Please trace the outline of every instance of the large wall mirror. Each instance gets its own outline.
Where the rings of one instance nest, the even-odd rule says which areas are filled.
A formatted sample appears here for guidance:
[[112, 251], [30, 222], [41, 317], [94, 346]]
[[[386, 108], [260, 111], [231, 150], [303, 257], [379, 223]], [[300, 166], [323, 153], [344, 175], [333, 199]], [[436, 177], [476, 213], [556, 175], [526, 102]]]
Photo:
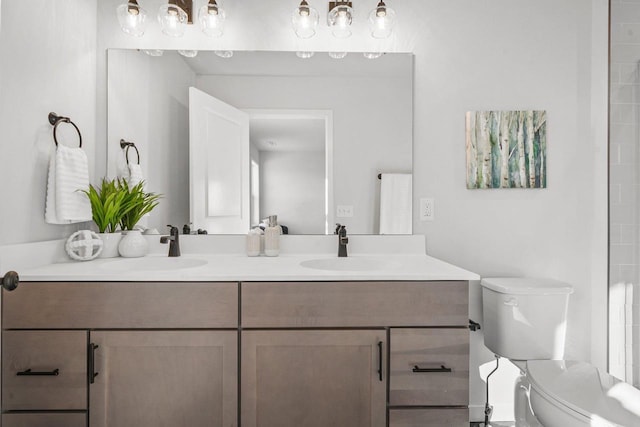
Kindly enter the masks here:
[[[340, 60], [318, 53], [310, 59], [301, 59], [291, 52], [237, 52], [229, 59], [202, 50], [192, 59], [173, 51], [164, 51], [160, 57], [136, 50], [110, 49], [108, 53], [108, 172], [110, 176], [127, 175], [127, 160], [119, 140], [135, 143], [139, 156], [130, 148], [128, 162], [140, 162], [148, 190], [164, 194], [164, 200], [146, 220], [146, 226], [162, 230], [169, 224], [180, 226], [191, 221], [193, 229], [205, 229], [210, 233], [243, 234], [270, 215], [276, 215], [288, 234], [333, 234], [336, 222], [346, 225], [350, 234], [411, 233], [411, 196], [413, 101], [413, 58], [411, 54], [387, 54], [374, 60], [353, 53]], [[406, 227], [388, 227], [390, 215], [409, 217]]]

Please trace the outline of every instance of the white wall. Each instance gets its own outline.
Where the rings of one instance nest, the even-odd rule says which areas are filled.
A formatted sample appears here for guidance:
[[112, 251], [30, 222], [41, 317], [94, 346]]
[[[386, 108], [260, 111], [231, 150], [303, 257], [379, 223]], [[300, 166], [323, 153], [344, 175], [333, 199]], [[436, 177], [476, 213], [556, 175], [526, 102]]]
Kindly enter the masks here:
[[[89, 159], [90, 172], [95, 176], [95, 164], [105, 162], [101, 156], [96, 162], [96, 0], [70, 0], [62, 1], [40, 0], [4, 0], [1, 5], [0, 58], [0, 127], [1, 131], [0, 154], [0, 198], [2, 206], [0, 217], [0, 244], [21, 243], [65, 237], [86, 225], [49, 225], [44, 222], [44, 207], [49, 154], [55, 149], [52, 134], [52, 128], [47, 119], [48, 113], [52, 111], [71, 118], [83, 134], [83, 147]], [[74, 133], [69, 133], [65, 139], [72, 145], [78, 143]]]
[[[608, 2], [604, 0], [553, 0], [435, 1], [409, 0], [389, 2], [399, 15], [397, 34], [389, 41], [377, 42], [367, 36], [363, 20], [376, 1], [356, 3], [356, 26], [353, 37], [345, 41], [333, 40], [323, 24], [315, 38], [299, 42], [292, 33], [289, 21], [293, 3], [252, 0], [225, 3], [229, 20], [225, 36], [217, 41], [203, 37], [195, 27], [181, 40], [162, 36], [153, 18], [146, 36], [137, 40], [119, 32], [113, 11], [119, 0], [99, 1], [99, 38], [101, 47], [141, 47], [266, 50], [332, 50], [365, 51], [378, 49], [415, 53], [414, 126], [414, 196], [436, 198], [436, 220], [430, 224], [414, 220], [414, 232], [427, 235], [428, 253], [487, 276], [512, 274], [549, 277], [568, 281], [577, 288], [570, 307], [568, 356], [593, 361], [604, 367], [606, 356], [607, 218], [606, 82]], [[547, 109], [549, 124], [548, 131], [549, 189], [533, 191], [470, 191], [465, 189], [464, 132], [464, 113], [470, 109]], [[479, 420], [485, 392], [475, 373], [478, 365], [492, 358], [481, 346], [481, 335], [472, 333], [472, 415]], [[470, 309], [472, 318], [480, 318], [479, 287], [472, 283]], [[147, 0], [144, 7], [155, 12], [161, 0]], [[508, 402], [509, 390], [503, 390], [504, 396], [496, 396], [493, 403]], [[324, 3], [315, 0], [310, 2], [324, 14]], [[107, 87], [99, 68], [99, 88]], [[98, 107], [99, 121], [107, 120]], [[98, 130], [107, 125], [98, 123]]]
[[324, 234], [326, 218], [325, 211], [325, 153], [321, 151], [260, 151], [260, 218], [275, 214], [278, 215], [278, 223], [287, 226], [290, 234]]
[[[152, 57], [137, 51], [110, 50], [108, 54], [108, 159], [108, 174], [112, 177], [116, 176], [118, 164], [124, 166], [124, 156], [119, 144], [120, 139], [134, 142], [140, 151], [141, 163], [147, 185], [147, 191], [163, 194], [163, 199], [147, 218], [143, 218], [144, 225], [165, 232], [167, 223], [180, 228], [189, 221], [189, 139], [188, 88], [195, 84], [195, 74], [177, 54]], [[134, 149], [129, 149], [129, 161], [137, 161]]]
[[339, 218], [340, 223], [347, 226], [349, 234], [377, 234], [379, 227], [379, 183], [376, 175], [381, 172], [411, 172], [412, 162], [412, 112], [412, 83], [409, 79], [386, 77], [369, 77], [365, 78], [345, 77], [203, 76], [197, 76], [198, 88], [240, 109], [331, 110], [333, 114], [333, 177], [334, 205], [353, 205], [354, 216], [350, 218]]

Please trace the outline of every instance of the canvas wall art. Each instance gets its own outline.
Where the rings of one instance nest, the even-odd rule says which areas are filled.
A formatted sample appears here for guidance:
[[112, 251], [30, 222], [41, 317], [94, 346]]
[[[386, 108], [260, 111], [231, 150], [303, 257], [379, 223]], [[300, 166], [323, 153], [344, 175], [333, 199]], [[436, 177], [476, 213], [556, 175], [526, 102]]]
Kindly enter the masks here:
[[547, 188], [546, 133], [546, 111], [528, 111], [478, 111], [466, 113], [466, 153], [467, 189], [505, 188]]

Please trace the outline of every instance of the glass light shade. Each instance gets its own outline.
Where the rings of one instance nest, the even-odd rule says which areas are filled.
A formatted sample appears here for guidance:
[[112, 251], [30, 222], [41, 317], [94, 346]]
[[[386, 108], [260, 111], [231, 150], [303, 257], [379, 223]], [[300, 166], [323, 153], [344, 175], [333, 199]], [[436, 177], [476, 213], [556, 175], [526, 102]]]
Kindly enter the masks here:
[[137, 4], [138, 3], [130, 2], [119, 5], [116, 9], [117, 17], [120, 25], [123, 32], [133, 36], [139, 37], [143, 35], [145, 30], [146, 11]]
[[179, 37], [183, 36], [186, 28], [187, 27], [188, 17], [185, 11], [177, 5], [171, 4], [165, 4], [160, 7], [158, 14], [158, 19], [161, 25], [163, 34], [173, 37]]
[[178, 50], [178, 53], [183, 56], [187, 58], [193, 58], [197, 56], [198, 55], [198, 51], [196, 50]]
[[329, 57], [333, 58], [334, 59], [342, 59], [346, 57], [347, 56], [347, 52], [328, 52]]
[[328, 18], [329, 26], [331, 29], [333, 35], [338, 38], [345, 38], [350, 37], [352, 33], [351, 29], [351, 25], [353, 17], [353, 9], [347, 5], [340, 5], [333, 8], [329, 13]]
[[292, 15], [292, 24], [295, 34], [300, 38], [306, 39], [315, 35], [319, 20], [319, 15], [316, 9], [309, 6], [305, 0], [303, 0], [299, 7], [295, 9]]
[[376, 59], [380, 58], [383, 54], [382, 52], [364, 52], [363, 55], [365, 58], [370, 59]]
[[210, 2], [199, 9], [199, 20], [202, 31], [208, 36], [213, 37], [219, 37], [223, 35], [226, 16], [226, 14], [224, 10], [214, 2]]
[[234, 52], [229, 50], [217, 50], [213, 52], [219, 57], [227, 59], [233, 57]]
[[154, 57], [158, 57], [163, 56], [164, 51], [163, 50], [155, 49], [147, 49], [142, 51], [144, 52], [144, 53], [150, 56]]
[[381, 1], [378, 5], [369, 15], [369, 25], [372, 37], [381, 39], [383, 38], [387, 38], [392, 34], [396, 19], [396, 15], [394, 10], [386, 6], [384, 2]]
[[314, 56], [315, 52], [305, 51], [299, 51], [295, 53], [297, 57], [303, 59], [308, 59]]

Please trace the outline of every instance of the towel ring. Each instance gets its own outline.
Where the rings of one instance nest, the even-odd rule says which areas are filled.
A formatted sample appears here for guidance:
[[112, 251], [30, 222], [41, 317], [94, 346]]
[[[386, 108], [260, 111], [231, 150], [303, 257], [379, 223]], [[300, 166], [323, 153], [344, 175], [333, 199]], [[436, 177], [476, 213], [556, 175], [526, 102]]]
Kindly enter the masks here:
[[63, 122], [71, 124], [74, 127], [78, 134], [79, 140], [79, 148], [82, 148], [82, 136], [80, 131], [76, 124], [71, 121], [68, 117], [59, 116], [55, 113], [51, 112], [48, 116], [48, 121], [49, 119], [50, 124], [54, 126], [53, 131], [53, 135], [54, 141], [56, 146], [58, 146], [57, 133], [57, 129], [59, 124]]
[[140, 164], [140, 156], [139, 151], [135, 144], [132, 142], [128, 142], [121, 138], [120, 143], [121, 148], [125, 150], [125, 155], [127, 166], [129, 163], [129, 157], [128, 159], [129, 148], [133, 147], [135, 149], [137, 157], [137, 164]]

